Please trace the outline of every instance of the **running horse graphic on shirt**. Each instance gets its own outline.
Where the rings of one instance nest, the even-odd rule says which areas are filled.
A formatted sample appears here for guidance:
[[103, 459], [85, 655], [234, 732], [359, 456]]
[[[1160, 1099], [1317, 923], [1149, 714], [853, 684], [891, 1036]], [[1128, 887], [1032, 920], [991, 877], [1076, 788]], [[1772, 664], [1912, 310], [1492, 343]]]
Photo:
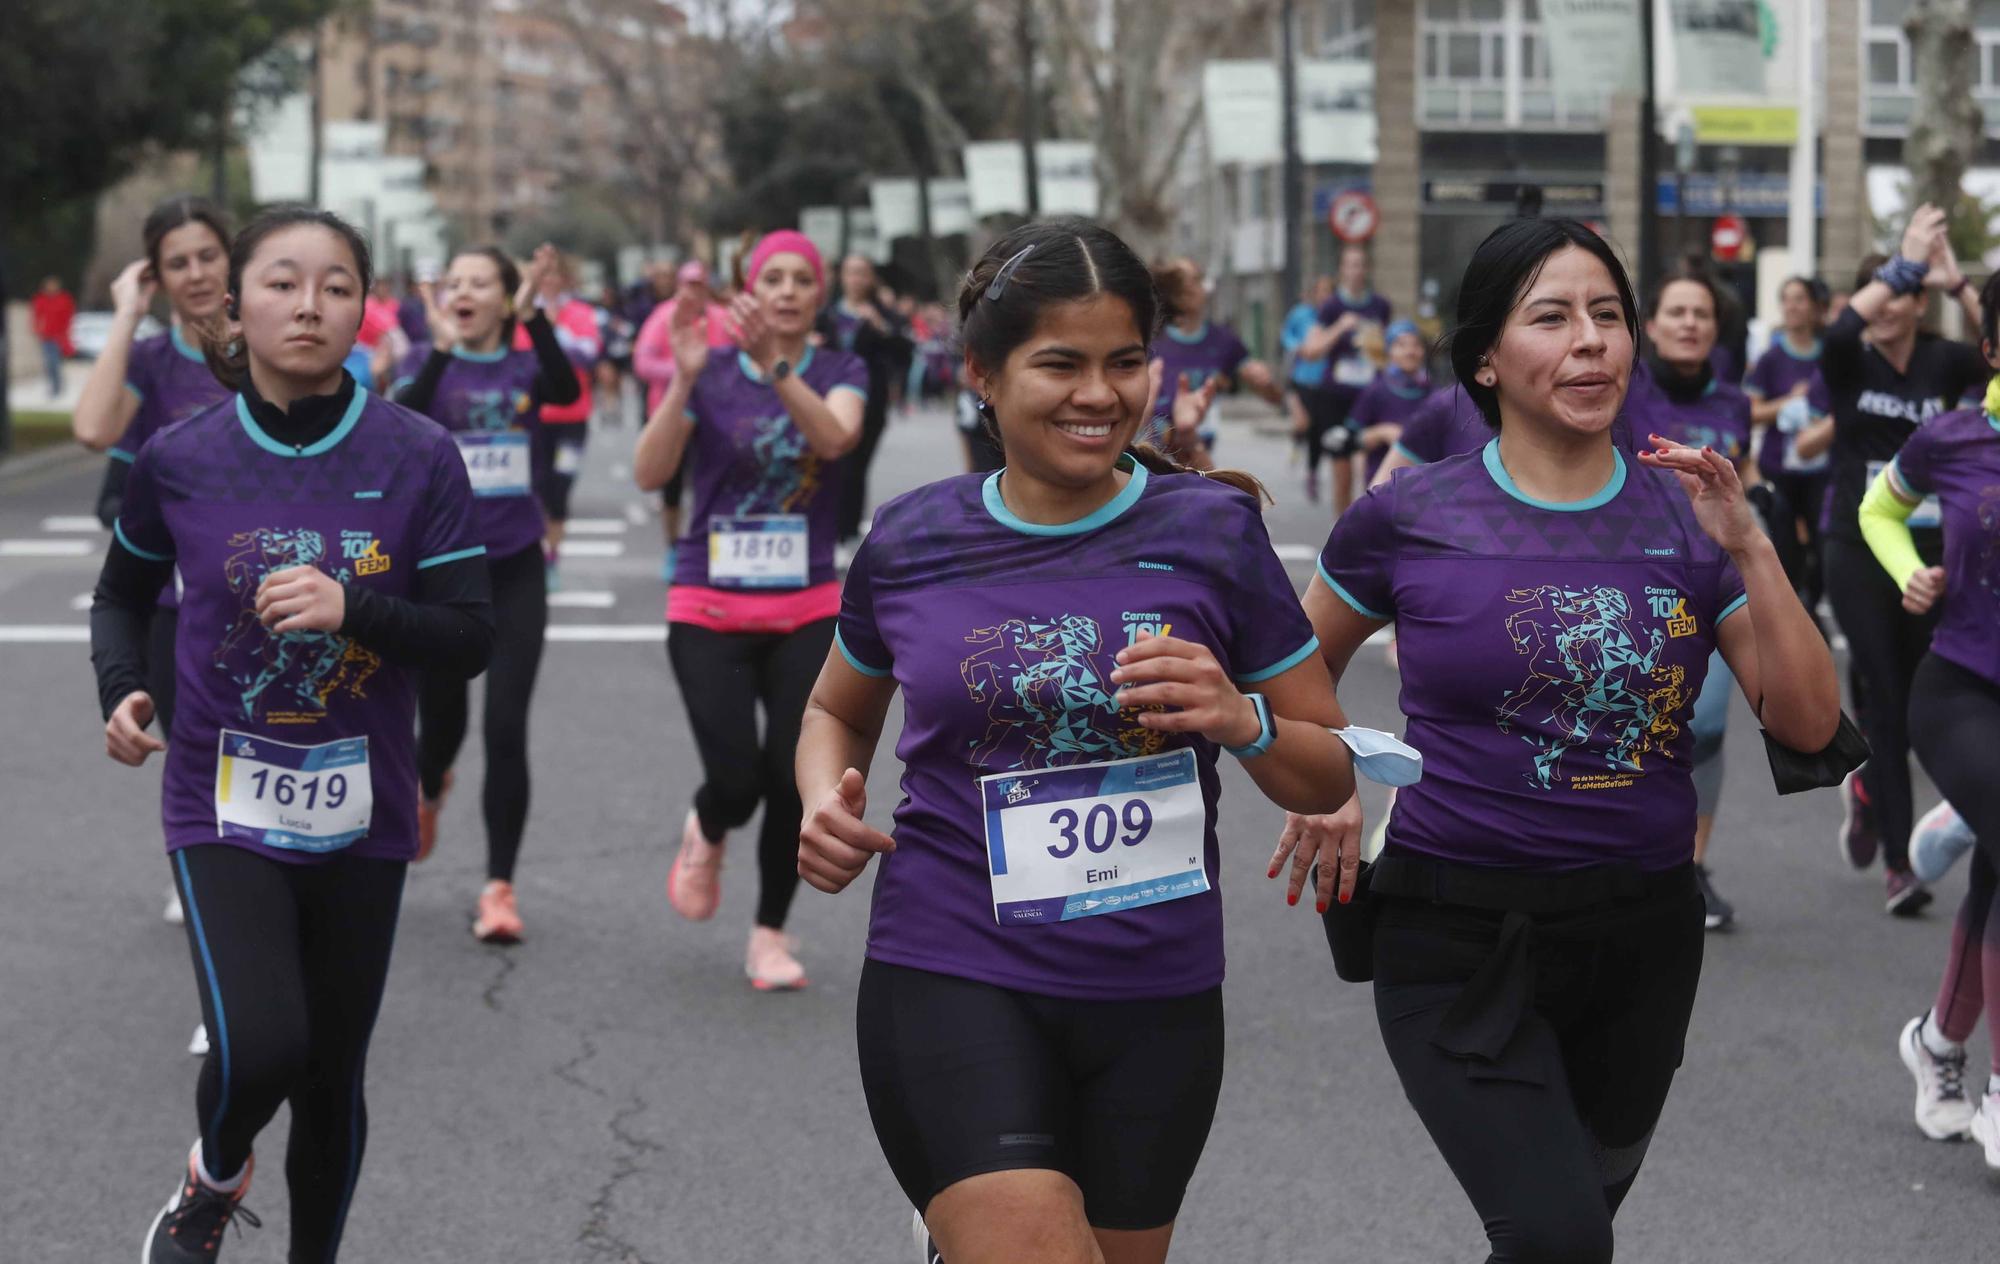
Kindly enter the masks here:
[[226, 581], [241, 603], [236, 619], [218, 646], [213, 662], [240, 690], [239, 700], [245, 721], [276, 717], [261, 715], [275, 685], [278, 699], [275, 707], [282, 716], [304, 713], [302, 719], [323, 716], [330, 696], [342, 688], [357, 697], [366, 696], [363, 686], [380, 666], [380, 658], [338, 634], [320, 631], [270, 632], [255, 612], [259, 585], [270, 573], [302, 565], [318, 565], [326, 555], [325, 538], [316, 530], [259, 528], [233, 534], [227, 543], [237, 550], [224, 563]]
[[1541, 790], [1562, 784], [1562, 759], [1574, 749], [1603, 743], [1605, 769], [1612, 773], [1643, 774], [1642, 755], [1663, 749], [1680, 731], [1672, 716], [1686, 701], [1685, 668], [1660, 665], [1666, 636], [1658, 627], [1651, 630], [1643, 652], [1630, 627], [1631, 605], [1626, 593], [1613, 587], [1572, 588], [1558, 584], [1510, 591], [1507, 601], [1525, 608], [1507, 617], [1506, 629], [1516, 651], [1529, 659], [1528, 677], [1505, 698], [1498, 715], [1500, 731], [1508, 732], [1518, 720], [1534, 730], [1521, 735], [1536, 750], [1527, 780]]
[[1137, 724], [1138, 709], [1121, 709], [1112, 697], [1108, 682], [1114, 663], [1096, 619], [1068, 614], [1053, 617], [1008, 619], [995, 626], [977, 629], [963, 639], [977, 648], [961, 662], [961, 675], [972, 701], [986, 704], [989, 726], [972, 751], [971, 762], [981, 768], [1055, 767], [1152, 754], [1164, 748], [1165, 736]]
[[821, 459], [809, 450], [806, 439], [787, 414], [781, 413], [757, 419], [750, 447], [758, 477], [740, 499], [735, 513], [742, 515], [776, 512], [790, 513], [803, 512], [820, 488]]

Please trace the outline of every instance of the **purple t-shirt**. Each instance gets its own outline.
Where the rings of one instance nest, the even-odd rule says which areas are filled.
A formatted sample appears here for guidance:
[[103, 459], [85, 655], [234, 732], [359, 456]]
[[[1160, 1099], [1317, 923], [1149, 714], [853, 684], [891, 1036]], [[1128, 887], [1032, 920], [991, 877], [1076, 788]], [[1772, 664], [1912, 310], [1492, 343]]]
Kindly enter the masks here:
[[1751, 433], [1750, 402], [1742, 390], [1713, 375], [1699, 396], [1690, 400], [1675, 399], [1654, 378], [1646, 363], [1635, 363], [1622, 413], [1634, 441], [1644, 443], [1651, 432], [1686, 446], [1708, 446], [1734, 463], [1742, 460], [1749, 451]]
[[[709, 588], [710, 535], [718, 520], [804, 516], [808, 564], [807, 586], [833, 582], [840, 463], [815, 454], [769, 383], [744, 353], [730, 347], [714, 349], [692, 389], [687, 411], [696, 424], [682, 461], [688, 466], [692, 499], [687, 532], [676, 545], [675, 584]], [[824, 346], [808, 349], [793, 372], [823, 397], [841, 389], [867, 398], [867, 370], [863, 361], [851, 353]]]
[[1275, 677], [1316, 652], [1317, 643], [1253, 500], [1229, 486], [1192, 474], [1152, 475], [1127, 463], [1131, 480], [1109, 503], [1081, 520], [1060, 526], [1025, 524], [1004, 507], [996, 474], [949, 477], [882, 507], [847, 576], [836, 644], [858, 671], [893, 678], [904, 694], [904, 725], [898, 745], [904, 799], [895, 812], [896, 851], [884, 857], [875, 883], [868, 950], [870, 958], [1044, 995], [1114, 1000], [1185, 995], [1217, 985], [1225, 973], [1219, 890], [1075, 920], [1003, 928], [996, 918], [979, 777], [1009, 772], [1073, 767], [1189, 748], [1206, 805], [1201, 862], [1212, 889], [1218, 885], [1216, 746], [1203, 738], [1150, 731], [1112, 701], [1114, 656], [1143, 630], [1206, 644], [1233, 678], [1246, 685]]
[[[188, 342], [177, 325], [168, 333], [135, 342], [128, 356], [126, 384], [140, 402], [124, 435], [108, 451], [109, 458], [130, 464], [146, 442], [156, 433], [230, 397], [230, 392], [213, 376], [201, 351]], [[175, 583], [169, 582], [160, 594], [158, 604], [171, 610], [179, 601]]]
[[2000, 686], [2000, 432], [2000, 426], [1982, 409], [1961, 409], [1918, 426], [1893, 460], [1892, 468], [1907, 489], [1925, 496], [1936, 494], [1941, 504], [1947, 584], [1940, 620], [1929, 646], [1933, 653]]
[[1604, 489], [1587, 500], [1558, 505], [1532, 500], [1507, 476], [1495, 439], [1481, 452], [1407, 470], [1358, 501], [1338, 520], [1319, 561], [1321, 579], [1364, 616], [1396, 622], [1408, 742], [1425, 757], [1424, 778], [1399, 792], [1386, 837], [1393, 846], [1459, 863], [1552, 869], [1620, 861], [1659, 871], [1689, 860], [1695, 824], [1689, 721], [1716, 642], [1715, 626], [1744, 603], [1743, 584], [1732, 563], [1701, 530], [1679, 485], [1618, 452], [1618, 470]]
[[[535, 433], [541, 425], [535, 390], [539, 372], [534, 352], [502, 349], [480, 354], [455, 347], [426, 414], [450, 431], [473, 480], [476, 529], [491, 558], [505, 558], [540, 544], [546, 531], [543, 513], [533, 485], [534, 463], [529, 458]], [[428, 344], [411, 349], [398, 379], [414, 379], [432, 351]]]
[[[1359, 430], [1380, 423], [1405, 423], [1425, 404], [1432, 393], [1427, 374], [1411, 378], [1392, 371], [1385, 371], [1366, 387], [1357, 398], [1349, 414], [1349, 423]], [[1367, 451], [1365, 462], [1365, 480], [1371, 480], [1390, 449], [1388, 445]]]
[[[255, 613], [255, 592], [267, 573], [313, 563], [340, 581], [407, 598], [419, 569], [481, 554], [465, 466], [448, 437], [434, 422], [357, 389], [351, 406], [329, 436], [301, 450], [276, 442], [257, 425], [239, 396], [155, 437], [136, 457], [114, 534], [120, 545], [149, 560], [175, 560], [185, 584], [179, 621], [175, 733], [165, 758], [163, 813], [167, 850], [221, 841], [287, 862], [310, 862], [338, 854], [408, 860], [416, 851], [417, 770], [414, 737], [416, 675], [335, 632], [267, 632]], [[332, 850], [311, 850], [295, 839], [223, 830], [217, 796], [225, 729], [256, 743], [337, 750], [326, 744], [365, 738], [373, 807], [364, 835]]]
[[[1357, 344], [1356, 335], [1360, 330], [1349, 330], [1333, 343], [1327, 357], [1330, 368], [1324, 387], [1333, 394], [1350, 404], [1377, 373], [1374, 363]], [[1336, 294], [1319, 308], [1317, 324], [1329, 328], [1344, 314], [1352, 312], [1363, 320], [1386, 328], [1392, 316], [1392, 308], [1387, 299], [1372, 292], [1356, 299], [1336, 290]]]
[[[1754, 402], [1784, 399], [1801, 383], [1812, 384], [1817, 378], [1821, 345], [1816, 338], [1808, 354], [1801, 355], [1792, 349], [1786, 337], [1781, 333], [1772, 339], [1768, 348], [1758, 359], [1744, 380], [1743, 389]], [[1785, 468], [1786, 443], [1773, 434], [1766, 437], [1759, 450], [1759, 470], [1768, 479], [1778, 479], [1792, 473]]]
[[1395, 446], [1407, 460], [1419, 465], [1433, 463], [1455, 455], [1479, 451], [1493, 438], [1494, 432], [1468, 393], [1453, 384], [1436, 390], [1410, 415]]
[[1164, 368], [1160, 390], [1154, 409], [1154, 418], [1170, 420], [1181, 377], [1186, 376], [1190, 390], [1201, 388], [1211, 377], [1234, 378], [1249, 355], [1247, 347], [1228, 325], [1206, 321], [1196, 334], [1190, 335], [1171, 325], [1164, 328], [1149, 350], [1150, 358], [1162, 360]]

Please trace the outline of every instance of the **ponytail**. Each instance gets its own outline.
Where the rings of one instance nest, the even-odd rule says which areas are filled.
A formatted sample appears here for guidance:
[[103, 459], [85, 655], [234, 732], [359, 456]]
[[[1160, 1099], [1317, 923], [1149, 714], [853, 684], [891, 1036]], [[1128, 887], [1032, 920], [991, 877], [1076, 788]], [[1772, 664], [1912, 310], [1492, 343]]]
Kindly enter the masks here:
[[1137, 442], [1126, 450], [1136, 463], [1152, 474], [1162, 475], [1191, 473], [1229, 486], [1251, 497], [1261, 510], [1265, 503], [1275, 504], [1275, 499], [1264, 484], [1255, 476], [1245, 471], [1230, 469], [1198, 470], [1181, 463], [1165, 450], [1151, 443]]
[[225, 310], [228, 316], [214, 315], [191, 325], [183, 324], [202, 353], [204, 362], [213, 377], [232, 393], [240, 393], [249, 380], [247, 347], [239, 331], [233, 337], [229, 327], [237, 310], [237, 300], [233, 293]]

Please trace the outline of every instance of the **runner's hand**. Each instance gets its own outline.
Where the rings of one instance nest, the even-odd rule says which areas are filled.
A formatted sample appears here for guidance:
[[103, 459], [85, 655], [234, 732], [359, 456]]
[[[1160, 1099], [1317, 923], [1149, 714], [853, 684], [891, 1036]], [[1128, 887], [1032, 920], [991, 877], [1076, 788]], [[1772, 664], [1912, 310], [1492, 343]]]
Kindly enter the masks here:
[[544, 279], [555, 274], [560, 265], [560, 255], [553, 245], [545, 242], [536, 247], [526, 268], [522, 269], [522, 283], [513, 297], [516, 312], [526, 312], [532, 308]]
[[1940, 238], [1945, 235], [1946, 213], [1932, 204], [1926, 203], [1921, 205], [1912, 213], [1899, 247], [1899, 252], [1903, 258], [1915, 262], [1931, 264], [1931, 272], [1925, 279], [1927, 285], [1940, 278], [1939, 270], [1934, 259]]
[[[732, 301], [731, 314], [740, 330], [739, 343], [743, 350], [760, 370], [768, 371], [777, 358], [777, 350], [775, 333], [764, 316], [759, 302], [749, 294], [740, 294]], [[678, 318], [681, 313], [677, 306], [675, 314]]]
[[1287, 887], [1287, 905], [1296, 905], [1311, 871], [1317, 861], [1315, 908], [1324, 914], [1335, 899], [1344, 904], [1351, 899], [1356, 881], [1363, 842], [1363, 817], [1358, 793], [1333, 814], [1307, 816], [1289, 812], [1266, 876], [1275, 880], [1289, 856], [1293, 865]]
[[154, 718], [155, 708], [150, 695], [142, 690], [127, 695], [114, 710], [106, 725], [106, 753], [117, 762], [134, 767], [141, 766], [150, 754], [166, 749], [164, 743], [145, 731]]
[[115, 313], [134, 316], [143, 315], [149, 307], [157, 289], [157, 279], [149, 262], [142, 259], [128, 264], [112, 282], [111, 291]]
[[1913, 574], [1904, 589], [1902, 597], [1902, 605], [1910, 614], [1921, 615], [1927, 614], [1945, 591], [1946, 575], [1945, 569], [1939, 565], [1919, 569]]
[[427, 281], [419, 284], [419, 293], [424, 306], [431, 344], [434, 350], [448, 352], [459, 343], [461, 336], [455, 317], [438, 302], [436, 283]]
[[1639, 453], [1640, 463], [1674, 473], [1687, 494], [1701, 528], [1725, 551], [1737, 553], [1763, 537], [1734, 465], [1711, 448], [1679, 446], [1657, 435], [1648, 435], [1655, 449]]
[[1172, 422], [1175, 430], [1186, 435], [1196, 431], [1205, 419], [1221, 384], [1220, 376], [1212, 376], [1198, 389], [1190, 390], [1187, 375], [1181, 374], [1178, 381], [1178, 389], [1173, 405]]
[[888, 836], [863, 822], [866, 806], [866, 781], [858, 770], [849, 767], [838, 782], [803, 819], [797, 869], [801, 878], [817, 889], [829, 893], [839, 893], [863, 872], [873, 854], [894, 852], [896, 843]]
[[1242, 746], [1256, 740], [1261, 730], [1255, 707], [1236, 687], [1208, 647], [1171, 636], [1156, 636], [1140, 631], [1135, 642], [1115, 656], [1119, 665], [1111, 674], [1111, 682], [1119, 687], [1114, 701], [1123, 709], [1165, 705], [1173, 710], [1139, 712], [1138, 723], [1155, 731], [1196, 733], [1224, 746]]
[[314, 566], [296, 566], [269, 573], [258, 587], [255, 612], [266, 627], [275, 632], [313, 631], [338, 632], [345, 616], [345, 589], [341, 583]]
[[704, 369], [709, 353], [707, 342], [705, 314], [696, 302], [676, 300], [669, 317], [669, 341], [677, 372], [687, 376], [690, 381]]

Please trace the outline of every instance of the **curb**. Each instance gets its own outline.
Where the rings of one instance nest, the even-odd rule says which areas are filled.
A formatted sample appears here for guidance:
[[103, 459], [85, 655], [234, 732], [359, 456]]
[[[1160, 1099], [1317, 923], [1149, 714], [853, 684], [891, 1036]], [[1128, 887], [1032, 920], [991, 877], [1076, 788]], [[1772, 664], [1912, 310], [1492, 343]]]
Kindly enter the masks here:
[[70, 464], [84, 465], [101, 458], [101, 454], [93, 452], [73, 442], [69, 442], [27, 455], [0, 458], [0, 480], [12, 481], [31, 478], [52, 471], [65, 471]]

